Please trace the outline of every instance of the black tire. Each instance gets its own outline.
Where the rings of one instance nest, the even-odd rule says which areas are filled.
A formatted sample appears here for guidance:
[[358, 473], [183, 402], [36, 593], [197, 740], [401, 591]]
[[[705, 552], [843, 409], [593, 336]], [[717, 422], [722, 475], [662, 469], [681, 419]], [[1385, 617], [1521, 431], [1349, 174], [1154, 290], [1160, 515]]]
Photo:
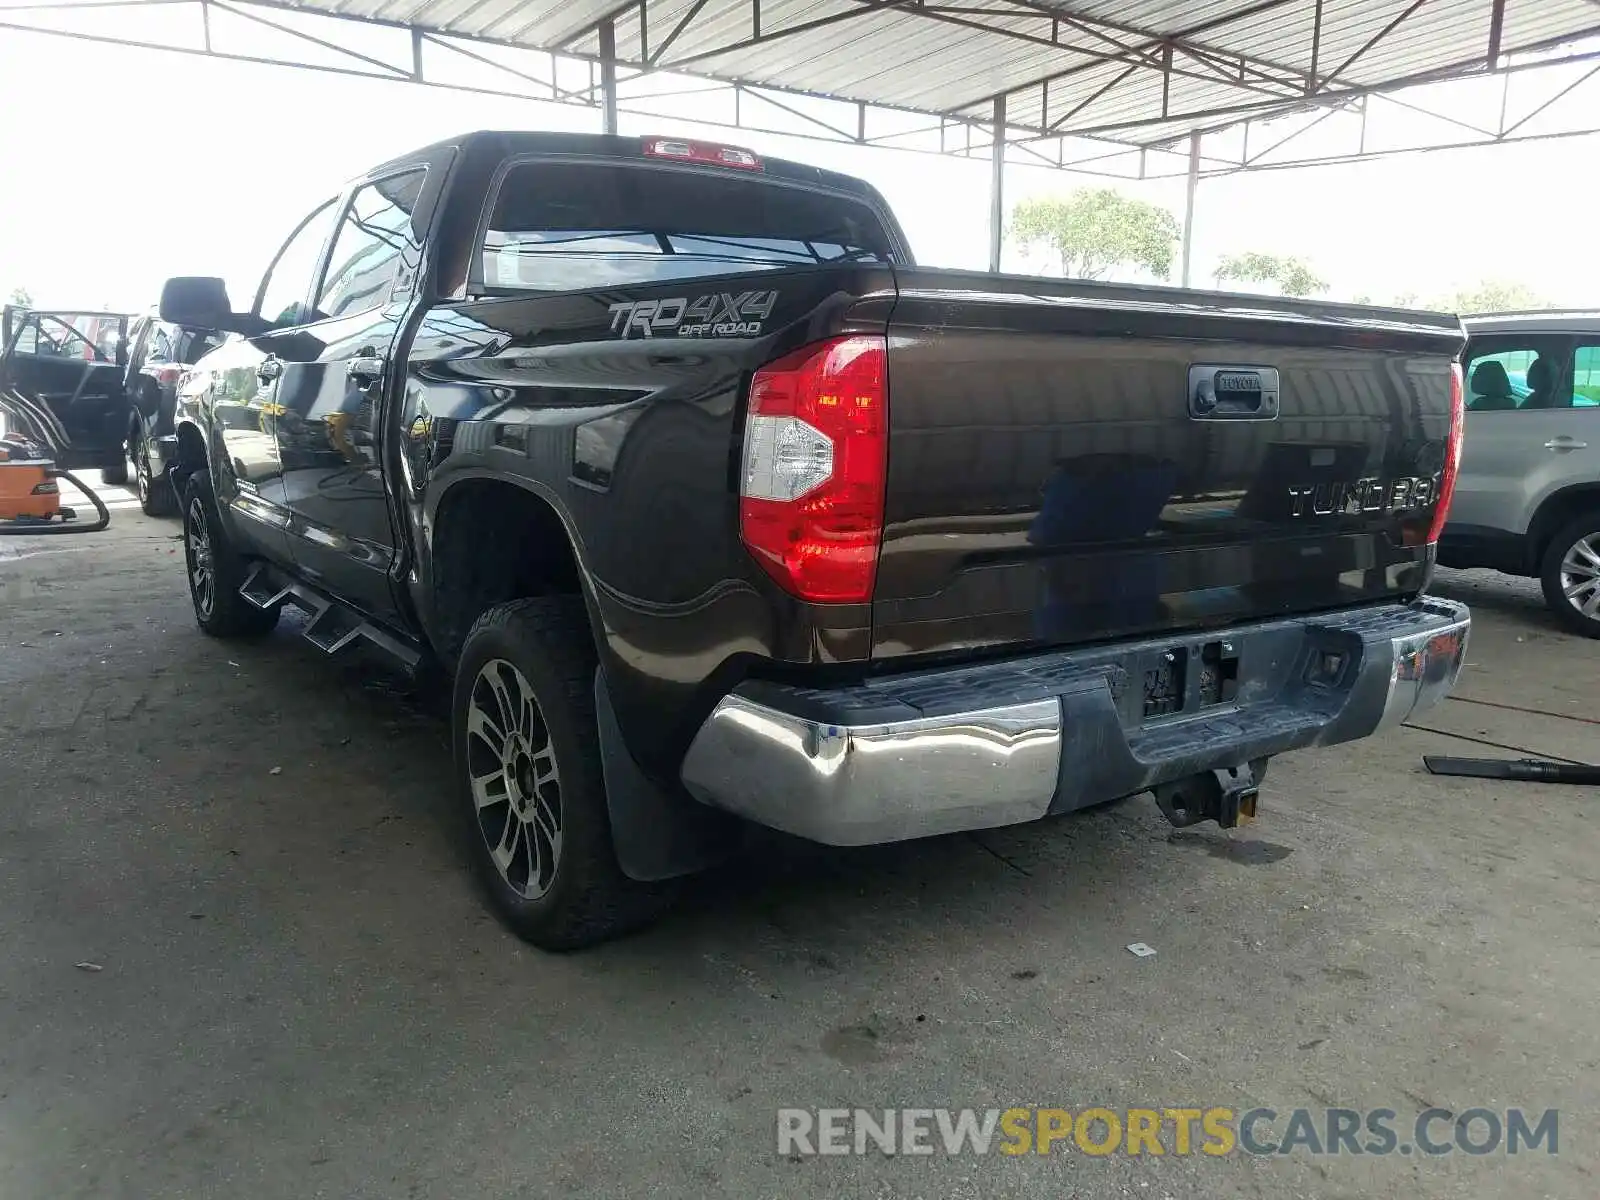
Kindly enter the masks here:
[[[579, 597], [557, 596], [517, 600], [488, 610], [469, 631], [455, 674], [451, 712], [459, 801], [470, 857], [495, 911], [519, 937], [547, 951], [569, 951], [596, 944], [647, 924], [663, 912], [675, 891], [671, 884], [644, 884], [625, 877], [618, 864], [612, 843], [594, 703], [595, 655], [584, 605]], [[503, 718], [509, 706], [516, 709], [514, 735], [483, 726], [481, 718], [492, 712]], [[507, 859], [502, 869], [492, 845]]]
[[124, 486], [128, 483], [129, 475], [127, 458], [123, 457], [120, 461], [102, 466], [100, 473], [102, 482], [108, 485], [117, 486]]
[[177, 498], [169, 479], [165, 474], [157, 476], [150, 471], [148, 450], [142, 430], [130, 442], [130, 453], [134, 464], [135, 486], [142, 510], [147, 516], [162, 517], [175, 515], [178, 510]]
[[[192, 603], [200, 629], [210, 636], [227, 639], [259, 637], [271, 631], [279, 621], [279, 609], [261, 609], [247, 602], [238, 592], [246, 576], [246, 564], [227, 540], [208, 472], [195, 473], [188, 482], [184, 510], [184, 553]], [[201, 578], [209, 574], [209, 587]]]
[[[1600, 556], [1600, 509], [1594, 509], [1579, 516], [1558, 530], [1547, 547], [1541, 565], [1540, 579], [1547, 605], [1567, 629], [1582, 636], [1600, 639], [1600, 562], [1591, 561], [1591, 556]], [[1581, 589], [1572, 597], [1567, 596], [1567, 590], [1577, 584]], [[1589, 574], [1591, 568], [1597, 573]]]

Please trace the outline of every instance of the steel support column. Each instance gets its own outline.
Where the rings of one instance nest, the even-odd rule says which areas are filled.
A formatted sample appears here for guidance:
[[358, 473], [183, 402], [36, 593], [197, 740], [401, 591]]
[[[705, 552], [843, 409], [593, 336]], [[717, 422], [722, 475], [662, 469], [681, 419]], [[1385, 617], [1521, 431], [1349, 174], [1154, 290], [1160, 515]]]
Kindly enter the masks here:
[[989, 268], [992, 273], [1000, 272], [1004, 224], [1004, 168], [1006, 137], [1006, 96], [1000, 95], [993, 100], [993, 134], [991, 186], [990, 243]]
[[612, 135], [619, 133], [615, 22], [608, 18], [600, 23], [597, 30], [600, 62], [603, 121], [603, 132]]
[[1181, 285], [1189, 288], [1191, 281], [1192, 254], [1195, 226], [1195, 203], [1200, 171], [1201, 153], [1201, 138], [1198, 131], [1190, 134], [1190, 139], [1184, 222], [1182, 235], [1181, 264]]
[[998, 274], [1000, 267], [1000, 244], [1005, 236], [1005, 96], [995, 96], [995, 139], [989, 162], [989, 269]]

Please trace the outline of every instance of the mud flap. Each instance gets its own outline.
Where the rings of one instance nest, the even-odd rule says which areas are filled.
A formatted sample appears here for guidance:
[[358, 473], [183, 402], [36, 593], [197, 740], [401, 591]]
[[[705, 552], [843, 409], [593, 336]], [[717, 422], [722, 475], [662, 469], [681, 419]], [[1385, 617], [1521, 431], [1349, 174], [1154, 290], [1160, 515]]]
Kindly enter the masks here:
[[738, 819], [697, 802], [685, 794], [674, 795], [645, 777], [625, 745], [609, 697], [603, 671], [595, 671], [595, 706], [613, 843], [619, 865], [628, 878], [647, 883], [691, 874], [726, 860], [742, 847], [747, 827]]

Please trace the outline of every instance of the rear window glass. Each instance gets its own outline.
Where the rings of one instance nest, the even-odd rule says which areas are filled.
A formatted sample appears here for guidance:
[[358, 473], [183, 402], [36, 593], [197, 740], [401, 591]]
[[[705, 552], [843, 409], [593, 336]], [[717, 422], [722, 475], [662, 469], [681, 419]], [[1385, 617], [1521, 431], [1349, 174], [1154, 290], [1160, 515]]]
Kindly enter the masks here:
[[564, 291], [819, 263], [892, 261], [891, 243], [881, 221], [868, 206], [848, 198], [786, 186], [762, 179], [625, 164], [532, 163], [512, 167], [502, 182], [484, 241], [482, 267], [484, 284], [491, 290]]

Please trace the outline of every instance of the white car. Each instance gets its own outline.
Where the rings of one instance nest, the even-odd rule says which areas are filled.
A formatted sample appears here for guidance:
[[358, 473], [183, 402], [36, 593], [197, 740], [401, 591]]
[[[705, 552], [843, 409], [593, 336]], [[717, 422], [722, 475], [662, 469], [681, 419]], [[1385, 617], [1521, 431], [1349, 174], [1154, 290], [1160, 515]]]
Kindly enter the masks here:
[[1448, 522], [1440, 542], [1439, 562], [1451, 567], [1484, 567], [1540, 579], [1548, 605], [1567, 627], [1585, 636], [1600, 637], [1600, 314], [1539, 312], [1464, 317], [1469, 339], [1464, 358], [1466, 425], [1462, 461]]

